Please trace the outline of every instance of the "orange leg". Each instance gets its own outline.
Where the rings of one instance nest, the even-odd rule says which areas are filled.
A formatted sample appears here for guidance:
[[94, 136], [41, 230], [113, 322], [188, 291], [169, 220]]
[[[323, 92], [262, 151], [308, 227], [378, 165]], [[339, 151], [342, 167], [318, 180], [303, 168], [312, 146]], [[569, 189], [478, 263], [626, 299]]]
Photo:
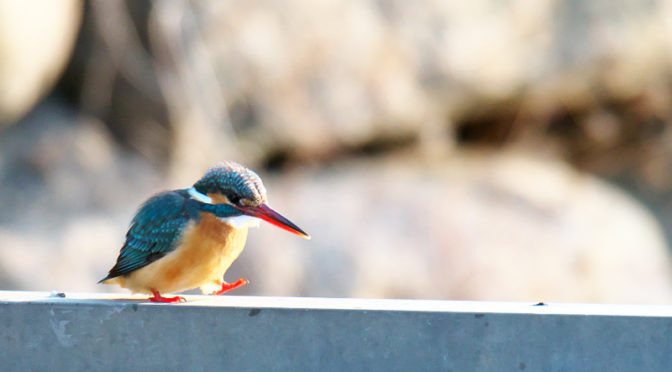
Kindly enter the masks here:
[[240, 279], [234, 283], [228, 283], [224, 281], [222, 283], [222, 287], [220, 290], [213, 292], [213, 295], [220, 295], [231, 290], [241, 287], [247, 284], [248, 284], [248, 280], [243, 278]]
[[164, 297], [157, 291], [152, 289], [153, 297], [149, 297], [149, 301], [153, 302], [166, 303], [181, 302], [185, 302], [185, 301], [184, 297], [179, 296], [171, 297]]

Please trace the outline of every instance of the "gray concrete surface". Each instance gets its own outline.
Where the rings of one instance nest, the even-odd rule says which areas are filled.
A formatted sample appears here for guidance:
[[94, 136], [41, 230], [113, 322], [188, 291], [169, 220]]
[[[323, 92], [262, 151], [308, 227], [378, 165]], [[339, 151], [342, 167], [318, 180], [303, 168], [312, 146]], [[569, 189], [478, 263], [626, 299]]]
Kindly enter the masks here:
[[225, 296], [221, 297], [187, 296], [188, 302], [174, 305], [146, 303], [141, 297], [121, 298], [115, 295], [66, 293], [64, 298], [49, 293], [0, 291], [0, 371], [140, 371], [169, 370], [202, 371], [206, 370], [247, 371], [669, 371], [672, 365], [672, 306], [557, 304], [538, 306], [522, 303], [251, 297]]

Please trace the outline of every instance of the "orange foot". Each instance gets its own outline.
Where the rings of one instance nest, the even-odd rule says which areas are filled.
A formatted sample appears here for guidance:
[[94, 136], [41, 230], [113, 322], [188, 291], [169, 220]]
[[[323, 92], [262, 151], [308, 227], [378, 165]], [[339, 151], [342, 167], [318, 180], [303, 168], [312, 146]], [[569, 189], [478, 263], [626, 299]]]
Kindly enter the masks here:
[[163, 297], [158, 291], [154, 290], [152, 290], [153, 296], [148, 299], [148, 300], [152, 302], [167, 303], [181, 302], [185, 302], [185, 301], [184, 297], [179, 296], [171, 297]]
[[220, 290], [213, 292], [213, 295], [220, 295], [231, 290], [241, 287], [247, 284], [248, 284], [248, 280], [243, 278], [240, 279], [234, 283], [228, 283], [224, 281], [222, 283], [222, 287]]

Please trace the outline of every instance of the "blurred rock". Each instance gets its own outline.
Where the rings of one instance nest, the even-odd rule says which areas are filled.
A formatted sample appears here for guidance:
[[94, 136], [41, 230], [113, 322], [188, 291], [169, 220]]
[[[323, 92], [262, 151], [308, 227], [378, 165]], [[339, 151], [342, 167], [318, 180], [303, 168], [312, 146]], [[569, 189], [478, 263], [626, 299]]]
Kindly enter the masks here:
[[50, 90], [65, 66], [73, 48], [80, 22], [83, 5], [81, 0], [62, 0], [58, 1], [44, 0], [0, 0], [0, 73], [0, 124], [13, 122], [29, 111], [36, 102]]
[[109, 262], [114, 259], [123, 240], [129, 217], [144, 199], [165, 184], [155, 170], [136, 156], [127, 154], [118, 147], [105, 127], [95, 119], [78, 115], [56, 100], [48, 98], [19, 123], [5, 130], [0, 138], [0, 245], [0, 288], [12, 289], [48, 290], [58, 288], [73, 290], [95, 290], [92, 280], [108, 269]]
[[[614, 187], [556, 161], [512, 153], [457, 153], [443, 160], [423, 161], [410, 154], [335, 163], [325, 168], [294, 168], [283, 174], [263, 174], [272, 205], [311, 234], [313, 239], [307, 242], [265, 223], [251, 232], [246, 251], [227, 274], [228, 281], [244, 276], [252, 282], [237, 294], [279, 295], [541, 301], [586, 301], [640, 303], [663, 303], [672, 301], [672, 279], [666, 245], [659, 225], [643, 207]], [[31, 125], [17, 126], [8, 138], [22, 150], [15, 155], [29, 163], [9, 169], [6, 162], [0, 163], [0, 204], [0, 284], [6, 289], [126, 292], [115, 287], [95, 285], [114, 261], [133, 211], [146, 197], [162, 189], [156, 175], [108, 150], [109, 140], [101, 127], [84, 122], [66, 125], [58, 120], [51, 120], [61, 131], [22, 138]]]
[[71, 216], [60, 219], [54, 228], [24, 230], [16, 228], [12, 229], [0, 226], [0, 238], [2, 250], [0, 254], [0, 285], [5, 289], [49, 291], [50, 290], [97, 291], [95, 284], [109, 269], [109, 262], [114, 262], [118, 253], [118, 248], [123, 242], [124, 235], [120, 232], [126, 222], [109, 214], [105, 215], [89, 213], [82, 213], [79, 217]]
[[[135, 207], [160, 189], [189, 186], [212, 163], [228, 158], [242, 161], [255, 169], [282, 169], [284, 173], [265, 176], [272, 204], [314, 236], [306, 242], [266, 224], [251, 233], [248, 248], [226, 278], [248, 277], [252, 283], [238, 292], [271, 295], [349, 296], [546, 301], [671, 302], [669, 259], [659, 225], [642, 206], [611, 185], [543, 156], [550, 154], [612, 179], [626, 174], [664, 194], [672, 183], [670, 43], [670, 2], [623, 0], [595, 3], [517, 0], [505, 4], [492, 0], [469, 2], [340, 1], [146, 1], [94, 0], [88, 4], [76, 50], [59, 87], [81, 113], [50, 97], [23, 120], [2, 132], [0, 147], [0, 282], [6, 289], [117, 290], [95, 284], [114, 261]], [[514, 144], [530, 153], [465, 153], [462, 146]], [[20, 78], [22, 88], [34, 80]], [[651, 203], [669, 211], [668, 203]], [[0, 31], [6, 26], [1, 8]], [[393, 155], [400, 148], [413, 154]]]
[[591, 176], [577, 172], [561, 163], [513, 153], [493, 154], [465, 153], [443, 162], [420, 163], [405, 157], [339, 165], [323, 171], [297, 170], [286, 178], [266, 178], [271, 204], [311, 234], [312, 241], [304, 241], [265, 224], [257, 231], [251, 232], [248, 248], [227, 276], [231, 281], [243, 275], [251, 280], [248, 293], [276, 295], [335, 296], [529, 301], [584, 301], [638, 303], [669, 303], [672, 299], [672, 274], [665, 241], [660, 226], [646, 209], [619, 190]]
[[15, 126], [7, 129], [0, 138], [0, 205], [0, 223], [18, 226], [39, 226], [43, 223], [51, 227], [52, 222], [61, 223], [60, 219], [92, 211], [109, 211], [119, 205], [139, 202], [160, 182], [159, 174], [139, 158], [126, 154], [114, 142], [106, 128], [96, 119], [78, 116], [75, 112], [55, 100], [48, 100]]
[[113, 105], [106, 109], [115, 114], [102, 119], [124, 133], [138, 130], [127, 123], [138, 117], [161, 124], [166, 118], [158, 114], [168, 112], [170, 134], [161, 138], [172, 143], [170, 154], [176, 174], [186, 174], [209, 164], [209, 159], [236, 157], [252, 165], [295, 160], [312, 163], [367, 144], [408, 139], [424, 147], [426, 140], [452, 147], [454, 126], [467, 127], [486, 112], [487, 124], [501, 120], [514, 127], [500, 132], [500, 137], [512, 138], [531, 133], [539, 135], [560, 110], [575, 112], [605, 101], [626, 100], [660, 88], [670, 91], [662, 82], [670, 79], [669, 9], [669, 2], [646, 2], [627, 0], [586, 4], [574, 1], [513, 1], [431, 2], [379, 1], [344, 2], [333, 0], [254, 1], [149, 2], [92, 2], [92, 15], [84, 27], [91, 38], [79, 47], [97, 58], [81, 53], [70, 69], [74, 77], [86, 73], [83, 91], [96, 93], [85, 84], [107, 82], [99, 93]]

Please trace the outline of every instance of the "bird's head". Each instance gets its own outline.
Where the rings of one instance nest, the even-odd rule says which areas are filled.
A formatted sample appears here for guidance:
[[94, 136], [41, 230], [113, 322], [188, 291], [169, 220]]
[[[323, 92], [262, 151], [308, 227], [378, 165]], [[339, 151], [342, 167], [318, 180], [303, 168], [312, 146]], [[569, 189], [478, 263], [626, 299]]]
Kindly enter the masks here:
[[213, 204], [227, 204], [237, 209], [244, 215], [258, 218], [305, 238], [310, 238], [310, 236], [293, 223], [272, 209], [267, 204], [266, 190], [259, 176], [253, 171], [237, 163], [229, 161], [217, 165], [208, 170], [204, 176], [193, 185], [192, 195], [204, 203]]

